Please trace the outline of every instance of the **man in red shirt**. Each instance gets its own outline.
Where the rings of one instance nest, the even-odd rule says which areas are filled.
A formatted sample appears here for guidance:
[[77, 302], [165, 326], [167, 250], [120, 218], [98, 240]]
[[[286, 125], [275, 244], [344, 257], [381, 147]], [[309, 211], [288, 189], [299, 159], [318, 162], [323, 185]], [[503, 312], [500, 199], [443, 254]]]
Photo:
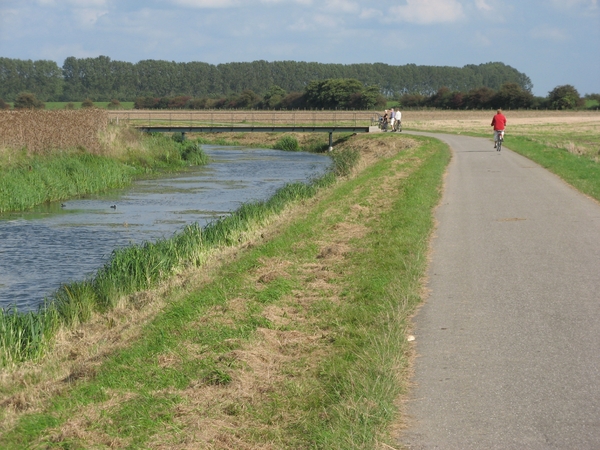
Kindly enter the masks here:
[[506, 117], [502, 114], [502, 110], [498, 109], [496, 114], [493, 118], [491, 124], [494, 128], [494, 148], [497, 148], [497, 143], [500, 137], [503, 137], [505, 128], [507, 121]]

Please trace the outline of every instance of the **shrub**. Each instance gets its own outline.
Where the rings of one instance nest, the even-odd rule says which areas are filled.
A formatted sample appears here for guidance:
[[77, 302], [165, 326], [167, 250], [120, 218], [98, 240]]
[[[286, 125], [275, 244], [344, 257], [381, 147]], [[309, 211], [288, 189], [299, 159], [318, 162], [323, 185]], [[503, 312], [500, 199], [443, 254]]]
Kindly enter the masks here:
[[299, 151], [300, 147], [297, 139], [293, 136], [284, 136], [275, 143], [274, 148], [277, 149], [289, 151]]
[[561, 85], [563, 86], [558, 86], [549, 93], [548, 99], [550, 106], [554, 109], [558, 109], [562, 110], [567, 109], [572, 109], [583, 106], [584, 100], [580, 96], [577, 90], [571, 85]]
[[0, 98], [0, 110], [3, 110], [10, 109], [10, 105], [6, 103], [3, 99]]
[[36, 98], [33, 93], [23, 92], [18, 95], [15, 100], [14, 105], [15, 109], [45, 109], [45, 104]]
[[91, 108], [95, 106], [92, 100], [90, 99], [85, 99], [82, 103], [82, 108]]
[[122, 107], [122, 106], [119, 100], [113, 98], [107, 106], [108, 109], [121, 109]]
[[71, 102], [70, 102], [66, 104], [64, 108], [66, 110], [74, 110], [75, 108], [74, 104]]

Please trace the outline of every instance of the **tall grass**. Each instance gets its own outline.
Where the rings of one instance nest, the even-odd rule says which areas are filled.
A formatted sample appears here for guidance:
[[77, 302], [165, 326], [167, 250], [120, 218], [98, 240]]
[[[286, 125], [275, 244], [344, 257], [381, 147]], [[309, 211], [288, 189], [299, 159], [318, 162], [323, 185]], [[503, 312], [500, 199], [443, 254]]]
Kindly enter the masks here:
[[58, 324], [57, 318], [54, 310], [52, 308], [34, 312], [21, 313], [14, 309], [4, 310], [0, 308], [0, 366], [12, 363], [35, 359], [43, 355], [50, 338], [55, 331]]
[[[125, 149], [118, 154], [109, 154], [105, 155], [93, 154], [83, 149], [74, 148], [48, 154], [30, 154], [25, 151], [18, 152], [14, 151], [0, 159], [0, 212], [24, 210], [46, 202], [58, 201], [125, 186], [131, 183], [135, 177], [159, 171], [179, 170], [183, 167], [205, 164], [208, 159], [198, 143], [190, 141], [179, 142], [162, 135], [142, 136], [138, 134], [134, 137], [140, 141], [133, 145], [124, 144]], [[124, 145], [117, 140], [116, 145]]]
[[28, 160], [26, 164], [22, 164], [3, 171], [0, 180], [0, 212], [25, 210], [42, 203], [61, 200], [87, 194], [128, 185], [137, 171], [134, 167], [123, 164], [113, 159], [86, 153], [48, 157], [36, 156]]
[[[307, 183], [291, 183], [281, 188], [268, 200], [244, 204], [230, 215], [210, 223], [203, 228], [196, 224], [189, 225], [170, 239], [163, 239], [114, 250], [108, 262], [89, 280], [62, 285], [47, 301], [47, 305], [35, 313], [6, 312], [0, 315], [0, 330], [9, 330], [7, 337], [0, 348], [0, 363], [5, 364], [41, 357], [51, 340], [52, 333], [61, 327], [70, 327], [87, 321], [96, 312], [102, 313], [112, 309], [130, 294], [153, 287], [187, 266], [199, 266], [208, 255], [210, 250], [220, 246], [231, 246], [240, 242], [244, 234], [265, 223], [269, 218], [283, 210], [289, 203], [313, 197], [318, 190], [334, 182], [337, 174], [348, 170], [348, 163], [343, 156], [337, 156], [329, 172]], [[30, 323], [41, 324], [31, 327], [32, 332], [27, 331]], [[344, 169], [338, 168], [341, 163]]]

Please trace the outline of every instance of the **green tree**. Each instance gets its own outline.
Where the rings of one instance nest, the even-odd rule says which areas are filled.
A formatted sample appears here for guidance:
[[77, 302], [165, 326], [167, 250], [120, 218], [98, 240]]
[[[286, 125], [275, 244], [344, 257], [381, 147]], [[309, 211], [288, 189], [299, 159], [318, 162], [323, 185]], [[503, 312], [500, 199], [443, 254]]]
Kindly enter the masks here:
[[331, 109], [343, 108], [351, 108], [353, 101], [356, 101], [357, 94], [362, 94], [365, 88], [361, 82], [355, 79], [329, 79], [321, 81], [316, 80], [309, 83], [305, 91], [307, 103], [312, 107]]
[[467, 107], [473, 109], [477, 109], [490, 108], [492, 100], [495, 94], [494, 90], [486, 86], [482, 86], [471, 90], [467, 93], [465, 102]]
[[584, 100], [580, 96], [577, 90], [571, 85], [562, 85], [555, 88], [549, 93], [548, 100], [549, 106], [554, 109], [573, 109], [581, 106], [584, 104]]
[[534, 98], [532, 94], [524, 89], [516, 83], [511, 82], [509, 83], [504, 83], [499, 90], [494, 96], [491, 101], [492, 106], [495, 108], [513, 109], [524, 108], [528, 108], [532, 106], [534, 101]]
[[42, 101], [38, 100], [36, 96], [32, 93], [28, 92], [23, 92], [18, 94], [14, 102], [14, 109], [44, 109], [45, 105]]
[[278, 107], [281, 103], [283, 99], [287, 94], [284, 89], [276, 85], [269, 86], [269, 88], [263, 98], [263, 107], [270, 109], [274, 109]]

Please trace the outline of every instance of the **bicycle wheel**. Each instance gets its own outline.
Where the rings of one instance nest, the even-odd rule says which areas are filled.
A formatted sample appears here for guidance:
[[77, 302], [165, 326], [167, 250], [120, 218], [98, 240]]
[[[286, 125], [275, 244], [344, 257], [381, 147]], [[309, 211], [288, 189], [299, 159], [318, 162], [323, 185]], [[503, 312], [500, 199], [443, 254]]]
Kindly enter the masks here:
[[497, 151], [500, 152], [501, 150], [502, 145], [503, 141], [504, 140], [500, 137], [498, 140], [497, 145]]

